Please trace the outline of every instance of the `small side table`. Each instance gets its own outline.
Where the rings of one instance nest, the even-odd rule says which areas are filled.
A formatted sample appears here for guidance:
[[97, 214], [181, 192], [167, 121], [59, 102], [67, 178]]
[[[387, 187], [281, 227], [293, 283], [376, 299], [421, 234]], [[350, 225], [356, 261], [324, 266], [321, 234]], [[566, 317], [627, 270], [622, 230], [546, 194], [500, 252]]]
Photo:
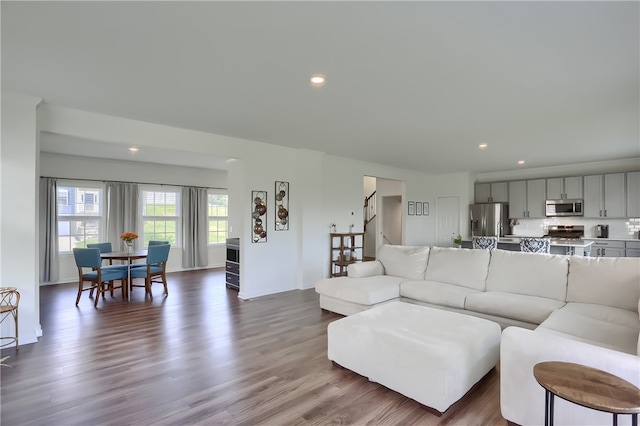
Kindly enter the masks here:
[[535, 365], [533, 371], [534, 376], [537, 381], [545, 390], [545, 426], [553, 426], [554, 412], [554, 395], [576, 404], [589, 408], [613, 414], [613, 425], [617, 426], [617, 415], [622, 414], [632, 415], [632, 426], [638, 426], [638, 413], [640, 413], [640, 390], [635, 385], [609, 373], [593, 368], [578, 364], [562, 362], [543, 362]]
[[15, 325], [15, 336], [4, 337], [0, 337], [0, 341], [8, 340], [8, 342], [0, 344], [0, 348], [11, 344], [15, 342], [16, 350], [19, 350], [18, 337], [18, 307], [20, 298], [20, 294], [15, 287], [0, 287], [0, 324], [9, 317], [13, 317]]

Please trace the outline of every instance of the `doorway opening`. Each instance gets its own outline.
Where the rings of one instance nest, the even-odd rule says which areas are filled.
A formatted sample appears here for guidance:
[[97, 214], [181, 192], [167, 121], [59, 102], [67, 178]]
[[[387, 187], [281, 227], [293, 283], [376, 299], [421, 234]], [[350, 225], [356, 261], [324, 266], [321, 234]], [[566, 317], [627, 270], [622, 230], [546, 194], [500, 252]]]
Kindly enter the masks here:
[[378, 247], [384, 244], [398, 245], [403, 244], [404, 238], [402, 207], [405, 187], [404, 182], [395, 180], [368, 176], [364, 176], [363, 182], [364, 202], [363, 212], [364, 224], [364, 241], [363, 260], [375, 260]]

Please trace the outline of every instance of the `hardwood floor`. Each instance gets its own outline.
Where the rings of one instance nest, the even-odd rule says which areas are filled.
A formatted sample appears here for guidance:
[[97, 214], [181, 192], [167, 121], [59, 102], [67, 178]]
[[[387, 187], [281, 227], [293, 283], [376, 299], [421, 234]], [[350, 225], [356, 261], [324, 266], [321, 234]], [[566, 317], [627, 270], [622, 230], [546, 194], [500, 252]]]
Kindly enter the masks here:
[[109, 296], [95, 308], [85, 292], [78, 307], [74, 307], [76, 284], [41, 287], [41, 319], [44, 335], [37, 344], [23, 346], [17, 354], [14, 349], [2, 350], [12, 368], [1, 368], [1, 408], [0, 421], [1, 425], [189, 425], [193, 424], [276, 425], [360, 424], [441, 425], [506, 425], [500, 414], [498, 372], [493, 371], [440, 418], [432, 414], [416, 402], [347, 370], [332, 366], [326, 355], [326, 325], [342, 316], [321, 311], [315, 290], [293, 291], [241, 302], [236, 292], [225, 288], [223, 269], [168, 274], [169, 296], [165, 298], [158, 289], [153, 300], [145, 299], [143, 289], [134, 289], [130, 303], [123, 302], [117, 294], [113, 299]]

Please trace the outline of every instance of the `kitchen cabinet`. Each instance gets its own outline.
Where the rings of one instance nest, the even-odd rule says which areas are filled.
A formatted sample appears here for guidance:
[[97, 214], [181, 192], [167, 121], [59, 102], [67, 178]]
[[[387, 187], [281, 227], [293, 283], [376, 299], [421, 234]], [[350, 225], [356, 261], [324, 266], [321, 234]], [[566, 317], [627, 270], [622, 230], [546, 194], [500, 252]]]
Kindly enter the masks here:
[[594, 241], [591, 247], [591, 257], [625, 257], [625, 241], [620, 241], [602, 240], [596, 239], [590, 241]]
[[545, 206], [546, 196], [546, 183], [544, 179], [539, 179], [537, 180], [531, 180], [527, 181], [527, 209], [529, 218], [545, 218], [546, 216]]
[[545, 218], [546, 179], [536, 179], [538, 180], [518, 181], [509, 182], [509, 210], [510, 218]]
[[640, 218], [640, 172], [631, 172], [626, 174], [626, 217]]
[[623, 218], [626, 214], [625, 180], [625, 173], [618, 173], [616, 174], [608, 174], [604, 175], [604, 208], [605, 217], [612, 217]]
[[553, 178], [546, 179], [546, 199], [579, 199], [583, 198], [582, 180], [582, 176], [573, 176], [575, 177]]
[[626, 257], [640, 257], [640, 241], [627, 241], [625, 244], [625, 249], [626, 247], [625, 253]]
[[584, 176], [584, 216], [587, 218], [596, 218], [600, 217], [619, 218], [626, 217], [625, 173], [615, 173], [613, 174]]
[[492, 183], [475, 183], [475, 203], [500, 202], [508, 202], [508, 186], [506, 182], [496, 182]]

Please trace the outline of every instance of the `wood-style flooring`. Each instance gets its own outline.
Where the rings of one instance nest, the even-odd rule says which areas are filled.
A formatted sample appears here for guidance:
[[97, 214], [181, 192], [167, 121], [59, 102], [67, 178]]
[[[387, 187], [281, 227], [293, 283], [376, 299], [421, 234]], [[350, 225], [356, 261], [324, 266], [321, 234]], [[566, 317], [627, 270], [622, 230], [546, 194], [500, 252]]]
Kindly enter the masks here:
[[41, 323], [44, 335], [38, 343], [1, 351], [12, 368], [0, 368], [1, 402], [0, 422], [2, 426], [23, 425], [314, 425], [337, 424], [434, 425], [506, 425], [499, 411], [499, 374], [495, 369], [441, 417], [436, 416], [414, 401], [354, 373], [334, 366], [326, 357], [327, 341], [326, 326], [342, 316], [321, 311], [315, 290], [293, 291], [246, 301], [237, 299], [238, 293], [224, 286], [224, 270], [205, 270], [168, 274], [169, 296], [163, 298], [161, 286], [155, 287], [155, 298], [145, 299], [143, 289], [135, 288], [130, 302], [123, 302], [118, 294], [100, 301], [96, 310], [85, 291], [78, 307], [74, 307], [76, 284], [41, 287]]

